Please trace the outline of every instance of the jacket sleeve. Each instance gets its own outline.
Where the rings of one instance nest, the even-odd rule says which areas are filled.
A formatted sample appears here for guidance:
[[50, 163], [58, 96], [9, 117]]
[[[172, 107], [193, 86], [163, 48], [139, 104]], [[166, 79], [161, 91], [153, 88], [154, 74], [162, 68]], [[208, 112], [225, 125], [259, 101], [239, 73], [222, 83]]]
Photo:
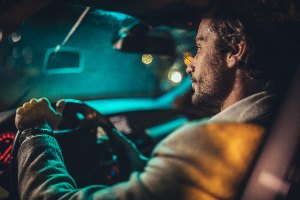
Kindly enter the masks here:
[[55, 138], [47, 135], [36, 135], [29, 138], [22, 143], [18, 155], [18, 180], [19, 194], [22, 199], [101, 199], [107, 200], [128, 199], [133, 200], [138, 199], [142, 200], [153, 199], [169, 200], [178, 199], [230, 199], [234, 198], [237, 192], [239, 183], [241, 183], [256, 150], [264, 129], [252, 125], [240, 126], [236, 124], [221, 123], [216, 126], [213, 124], [204, 124], [206, 125], [193, 124], [187, 125], [173, 133], [159, 144], [156, 147], [151, 158], [142, 173], [135, 172], [131, 174], [130, 180], [109, 187], [105, 187], [98, 185], [89, 186], [84, 188], [77, 188], [75, 182], [68, 173], [64, 164], [61, 152]]
[[18, 153], [18, 187], [20, 199], [66, 199], [114, 199], [147, 199], [148, 194], [140, 180], [137, 172], [132, 174], [130, 178], [127, 182], [117, 184], [112, 187], [108, 187], [100, 185], [92, 185], [81, 189], [77, 188], [76, 183], [70, 175], [65, 167], [61, 151], [55, 138], [48, 135], [35, 135], [28, 138], [22, 143]]

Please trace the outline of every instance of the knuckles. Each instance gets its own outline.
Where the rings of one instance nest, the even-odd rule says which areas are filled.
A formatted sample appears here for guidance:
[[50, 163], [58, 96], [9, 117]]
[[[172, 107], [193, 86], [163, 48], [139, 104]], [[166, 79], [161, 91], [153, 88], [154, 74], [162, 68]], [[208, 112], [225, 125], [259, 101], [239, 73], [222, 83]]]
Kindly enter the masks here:
[[20, 107], [16, 110], [15, 124], [18, 129], [18, 130], [22, 130], [25, 128], [30, 128], [35, 126], [40, 125], [41, 122], [45, 122], [49, 124], [52, 128], [56, 127], [58, 125], [62, 118], [62, 116], [60, 112], [56, 112], [51, 106], [50, 101], [46, 98], [40, 98], [39, 100], [35, 99], [31, 99], [30, 101], [25, 103]]

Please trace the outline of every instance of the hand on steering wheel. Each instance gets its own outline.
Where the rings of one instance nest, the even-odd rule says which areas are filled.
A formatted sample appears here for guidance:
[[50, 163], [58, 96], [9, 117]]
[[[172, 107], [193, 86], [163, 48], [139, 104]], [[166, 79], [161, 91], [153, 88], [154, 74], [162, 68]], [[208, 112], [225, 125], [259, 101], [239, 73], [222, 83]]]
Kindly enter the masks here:
[[62, 100], [58, 101], [56, 105], [56, 109], [53, 109], [48, 99], [46, 98], [40, 98], [39, 100], [35, 99], [32, 99], [28, 102], [23, 104], [23, 106], [18, 108], [16, 112], [15, 123], [16, 126], [19, 131], [24, 130], [28, 128], [32, 128], [32, 127], [49, 125], [52, 129], [57, 127], [60, 122], [62, 119], [62, 113], [64, 109], [65, 104], [64, 100]]
[[[116, 180], [117, 182], [129, 176], [131, 170], [141, 170], [146, 163], [147, 159], [140, 154], [135, 145], [113, 126], [109, 120], [97, 111], [78, 100], [61, 100], [56, 103], [56, 109], [54, 109], [46, 98], [42, 98], [38, 100], [33, 98], [30, 102], [26, 103], [16, 111], [15, 124], [18, 130], [23, 130], [37, 126], [43, 128], [49, 127], [53, 129], [56, 128], [61, 121], [64, 114], [76, 115], [76, 113], [81, 113], [84, 117], [85, 124], [93, 124], [94, 127], [102, 127], [105, 131], [109, 139], [110, 146], [113, 147], [111, 152], [116, 156], [119, 168], [119, 174]], [[14, 161], [11, 162], [11, 170], [10, 174], [13, 184], [16, 185], [17, 177], [17, 167], [16, 155], [18, 151], [19, 145], [16, 137], [14, 148]], [[54, 137], [60, 137], [59, 134]]]

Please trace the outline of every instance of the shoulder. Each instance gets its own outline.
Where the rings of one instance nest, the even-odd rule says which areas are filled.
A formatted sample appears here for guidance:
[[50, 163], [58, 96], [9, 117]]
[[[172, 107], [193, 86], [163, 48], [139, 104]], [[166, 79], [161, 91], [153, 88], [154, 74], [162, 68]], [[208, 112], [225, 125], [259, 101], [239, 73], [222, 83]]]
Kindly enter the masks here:
[[265, 129], [257, 124], [246, 123], [228, 122], [216, 122], [201, 121], [197, 122], [192, 122], [185, 125], [172, 133], [159, 144], [154, 151], [154, 153], [167, 153], [180, 155], [185, 153], [194, 155], [200, 152], [214, 151], [215, 150], [222, 151], [230, 153], [233, 149], [239, 149], [241, 146], [248, 147], [249, 153], [251, 149], [256, 149], [257, 145], [259, 145], [261, 140], [264, 135]]
[[162, 143], [171, 142], [169, 141], [177, 142], [189, 140], [193, 140], [199, 138], [214, 138], [215, 140], [223, 138], [232, 137], [243, 138], [245, 137], [247, 139], [261, 137], [265, 130], [262, 126], [256, 124], [250, 123], [231, 122], [213, 121], [200, 121], [188, 123], [180, 128], [171, 133], [167, 138], [162, 141]]
[[[203, 122], [197, 122], [189, 123], [171, 134], [157, 146], [153, 153], [153, 156], [148, 163], [141, 177], [145, 184], [151, 188], [156, 187], [154, 183], [158, 182], [163, 183], [161, 187], [166, 191], [167, 183], [172, 183], [172, 190], [175, 188], [187, 198], [191, 193], [190, 188], [190, 184], [196, 186], [193, 192], [196, 196], [201, 195], [203, 191], [200, 188], [214, 196], [233, 198], [237, 189], [236, 186], [242, 182], [243, 178], [247, 172], [249, 166], [252, 161], [264, 134], [264, 129], [257, 125], [247, 123], [217, 122]], [[180, 185], [177, 181], [181, 180]]]

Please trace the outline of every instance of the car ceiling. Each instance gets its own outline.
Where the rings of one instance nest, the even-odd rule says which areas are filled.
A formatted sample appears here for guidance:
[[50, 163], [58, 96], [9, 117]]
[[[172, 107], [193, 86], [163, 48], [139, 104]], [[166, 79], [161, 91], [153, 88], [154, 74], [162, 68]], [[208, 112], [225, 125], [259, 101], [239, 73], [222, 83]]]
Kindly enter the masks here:
[[[179, 27], [192, 26], [197, 17], [202, 11], [208, 9], [214, 0], [64, 0], [64, 1], [80, 5], [112, 11], [122, 12], [139, 18], [151, 24], [168, 25]], [[17, 27], [27, 18], [31, 16], [39, 10], [56, 0], [1, 0], [0, 3], [0, 28], [2, 33], [2, 37], [7, 35], [13, 31]]]

